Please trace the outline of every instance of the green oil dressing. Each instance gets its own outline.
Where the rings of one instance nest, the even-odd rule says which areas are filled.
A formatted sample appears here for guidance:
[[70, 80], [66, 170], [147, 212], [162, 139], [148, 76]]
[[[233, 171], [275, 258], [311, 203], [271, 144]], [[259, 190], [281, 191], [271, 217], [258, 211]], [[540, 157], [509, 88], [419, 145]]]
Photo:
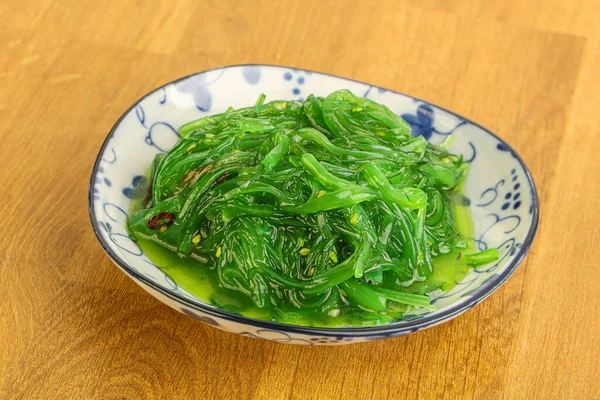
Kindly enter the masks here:
[[[181, 288], [201, 301], [230, 313], [256, 319], [305, 326], [326, 327], [374, 326], [401, 320], [404, 315], [415, 308], [388, 300], [388, 306], [385, 313], [379, 313], [355, 307], [346, 302], [341, 307], [325, 312], [309, 308], [294, 309], [288, 307], [283, 310], [267, 310], [256, 307], [249, 297], [239, 292], [227, 289], [219, 285], [216, 269], [190, 256], [185, 256], [169, 250], [148, 239], [137, 237], [137, 242], [146, 256], [176, 283]], [[438, 289], [449, 291], [467, 275], [472, 268], [461, 261], [462, 254], [476, 251], [473, 240], [465, 240], [466, 246], [464, 250], [439, 255], [433, 258], [433, 272], [427, 279], [414, 283], [408, 287], [395, 287], [395, 289], [409, 293], [428, 293]], [[453, 198], [453, 210], [456, 230], [465, 238], [473, 238], [473, 226], [469, 208], [463, 205], [461, 200], [462, 196], [457, 193]], [[134, 201], [131, 212], [141, 209], [140, 201]], [[342, 298], [345, 292], [335, 289]]]
[[465, 245], [464, 249], [456, 250], [438, 256], [433, 259], [433, 264], [434, 268], [432, 273], [425, 281], [416, 283], [411, 290], [423, 293], [427, 293], [436, 289], [440, 289], [446, 292], [452, 289], [461, 281], [465, 278], [472, 268], [462, 260], [462, 255], [476, 252], [473, 229], [473, 224], [470, 211], [468, 206], [464, 205], [462, 191], [463, 190], [459, 190], [451, 196], [452, 200], [452, 209], [454, 216], [455, 228], [465, 239]]

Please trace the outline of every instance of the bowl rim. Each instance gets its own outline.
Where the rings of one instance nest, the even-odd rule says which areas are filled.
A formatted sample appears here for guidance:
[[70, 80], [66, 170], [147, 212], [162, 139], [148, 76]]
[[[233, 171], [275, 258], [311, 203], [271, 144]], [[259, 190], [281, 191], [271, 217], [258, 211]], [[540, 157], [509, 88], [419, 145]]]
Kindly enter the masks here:
[[[139, 98], [123, 113], [111, 128], [100, 149], [93, 167], [88, 192], [88, 211], [94, 233], [101, 246], [113, 262], [133, 279], [157, 291], [180, 305], [211, 316], [246, 325], [250, 325], [256, 328], [308, 335], [334, 337], [352, 337], [393, 336], [417, 331], [451, 319], [473, 307], [493, 293], [510, 277], [521, 263], [528, 252], [538, 229], [540, 208], [538, 194], [532, 175], [520, 155], [503, 139], [488, 129], [473, 121], [445, 108], [413, 96], [354, 79], [308, 69], [271, 64], [256, 64], [251, 63], [220, 66], [197, 72], [178, 78], [161, 85]], [[184, 297], [161, 286], [136, 271], [111, 248], [100, 232], [93, 196], [95, 181], [102, 158], [107, 146], [125, 117], [142, 101], [157, 91], [168, 86], [207, 72], [243, 67], [271, 67], [308, 72], [358, 83], [381, 89], [426, 103], [457, 117], [479, 128], [503, 144], [511, 153], [518, 162], [523, 170], [532, 193], [532, 219], [526, 236], [513, 259], [502, 273], [496, 275], [473, 292], [467, 300], [451, 306], [438, 313], [431, 313], [417, 319], [367, 327], [346, 327], [338, 328], [295, 325], [256, 319], [229, 312], [199, 301]]]

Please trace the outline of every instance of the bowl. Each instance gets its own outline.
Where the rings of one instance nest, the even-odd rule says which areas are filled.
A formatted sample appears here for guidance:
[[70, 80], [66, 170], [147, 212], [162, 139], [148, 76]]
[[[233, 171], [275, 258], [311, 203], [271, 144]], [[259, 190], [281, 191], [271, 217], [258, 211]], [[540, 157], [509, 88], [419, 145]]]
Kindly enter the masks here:
[[[102, 247], [117, 266], [145, 290], [174, 309], [220, 329], [246, 336], [293, 344], [310, 345], [344, 344], [405, 335], [442, 323], [461, 314], [485, 299], [509, 278], [524, 258], [533, 240], [538, 223], [539, 206], [535, 185], [523, 160], [504, 140], [485, 128], [457, 114], [414, 97], [361, 82], [321, 73], [280, 66], [264, 65], [235, 65], [200, 72], [168, 83], [151, 92], [133, 104], [119, 119], [109, 133], [100, 150], [93, 168], [89, 190], [89, 211], [93, 229]], [[145, 179], [144, 174], [156, 154], [168, 151], [178, 140], [177, 128], [187, 122], [205, 116], [223, 112], [230, 106], [236, 108], [252, 105], [260, 93], [266, 94], [267, 100], [284, 99], [303, 100], [308, 94], [325, 95], [339, 89], [348, 89], [354, 93], [384, 104], [411, 124], [413, 135], [421, 135], [433, 143], [440, 144], [449, 135], [456, 136], [451, 152], [462, 154], [472, 167], [466, 183], [466, 195], [473, 218], [476, 244], [480, 250], [496, 246], [502, 255], [497, 262], [474, 269], [450, 291], [431, 299], [437, 310], [428, 313], [418, 312], [409, 313], [400, 321], [380, 326], [347, 328], [324, 328], [290, 325], [253, 319], [223, 311], [196, 298], [184, 290], [147, 257], [126, 231], [126, 220], [135, 188]]]

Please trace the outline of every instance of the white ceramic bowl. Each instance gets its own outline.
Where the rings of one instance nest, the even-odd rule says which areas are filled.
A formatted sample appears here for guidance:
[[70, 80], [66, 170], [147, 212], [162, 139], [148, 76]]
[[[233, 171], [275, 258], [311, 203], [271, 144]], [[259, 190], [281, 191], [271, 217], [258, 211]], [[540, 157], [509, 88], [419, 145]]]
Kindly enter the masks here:
[[[320, 73], [278, 66], [260, 65], [238, 65], [209, 70], [176, 80], [151, 92], [131, 106], [115, 124], [102, 146], [93, 169], [89, 191], [89, 209], [92, 225], [99, 242], [116, 265], [148, 292], [176, 310], [224, 330], [242, 335], [288, 343], [311, 345], [326, 344], [342, 344], [405, 335], [440, 323], [455, 317], [480, 302], [495, 290], [513, 273], [524, 257], [533, 240], [538, 222], [538, 198], [531, 175], [522, 160], [508, 144], [488, 130], [458, 115], [413, 97], [352, 80]], [[384, 104], [411, 124], [414, 135], [422, 135], [433, 143], [441, 143], [448, 134], [457, 137], [450, 151], [462, 154], [472, 166], [466, 185], [466, 192], [474, 222], [475, 239], [479, 248], [497, 247], [502, 255], [498, 262], [475, 269], [451, 290], [431, 300], [438, 310], [427, 314], [417, 313], [409, 314], [401, 321], [385, 325], [360, 328], [320, 328], [297, 326], [251, 319], [221, 310], [190, 295], [144, 255], [141, 249], [129, 236], [126, 230], [126, 221], [132, 195], [156, 153], [168, 151], [178, 140], [177, 128], [187, 122], [204, 116], [223, 112], [230, 106], [237, 108], [253, 104], [260, 93], [267, 94], [267, 100], [284, 99], [302, 99], [309, 94], [324, 96], [338, 89], [346, 89]]]

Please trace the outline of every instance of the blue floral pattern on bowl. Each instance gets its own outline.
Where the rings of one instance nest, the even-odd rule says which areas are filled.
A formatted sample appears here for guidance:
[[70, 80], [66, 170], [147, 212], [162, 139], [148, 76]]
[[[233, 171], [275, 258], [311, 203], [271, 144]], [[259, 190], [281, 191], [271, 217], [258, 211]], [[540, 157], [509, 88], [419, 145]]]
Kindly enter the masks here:
[[[456, 316], [477, 304], [499, 287], [515, 270], [531, 245], [537, 227], [539, 208], [536, 190], [531, 175], [517, 153], [498, 136], [465, 118], [419, 99], [357, 81], [315, 72], [269, 65], [241, 65], [214, 69], [185, 77], [156, 89], [135, 103], [116, 123], [102, 146], [92, 173], [89, 194], [89, 209], [92, 225], [100, 243], [112, 260], [144, 289], [173, 308], [206, 324], [244, 336], [291, 344], [312, 345], [344, 344], [405, 335], [439, 324]], [[382, 103], [409, 122], [414, 135], [421, 135], [433, 143], [441, 143], [450, 134], [456, 138], [451, 151], [462, 154], [472, 166], [466, 185], [466, 201], [473, 215], [475, 240], [480, 250], [497, 246], [502, 258], [495, 263], [474, 269], [449, 292], [432, 293], [432, 302], [437, 308], [435, 312], [413, 311], [400, 321], [386, 325], [361, 328], [320, 328], [296, 326], [256, 320], [228, 313], [203, 302], [184, 290], [147, 257], [124, 228], [130, 204], [140, 186], [146, 184], [144, 174], [157, 152], [167, 152], [178, 141], [177, 127], [191, 120], [224, 111], [230, 106], [237, 108], [252, 104], [261, 92], [269, 99], [303, 99], [307, 94], [324, 95], [343, 88]]]

